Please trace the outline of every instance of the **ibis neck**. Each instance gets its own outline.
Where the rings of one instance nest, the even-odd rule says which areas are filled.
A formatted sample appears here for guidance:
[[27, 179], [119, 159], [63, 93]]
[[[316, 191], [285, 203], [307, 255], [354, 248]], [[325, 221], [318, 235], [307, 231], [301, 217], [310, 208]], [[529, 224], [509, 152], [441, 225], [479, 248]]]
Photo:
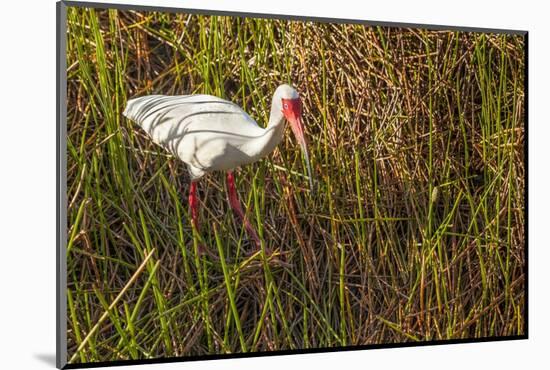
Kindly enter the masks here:
[[264, 130], [263, 134], [254, 139], [250, 142], [248, 147], [249, 155], [256, 158], [260, 158], [265, 156], [272, 152], [279, 143], [282, 140], [285, 126], [285, 120], [282, 111], [281, 103], [280, 99], [273, 98], [269, 121], [267, 126]]

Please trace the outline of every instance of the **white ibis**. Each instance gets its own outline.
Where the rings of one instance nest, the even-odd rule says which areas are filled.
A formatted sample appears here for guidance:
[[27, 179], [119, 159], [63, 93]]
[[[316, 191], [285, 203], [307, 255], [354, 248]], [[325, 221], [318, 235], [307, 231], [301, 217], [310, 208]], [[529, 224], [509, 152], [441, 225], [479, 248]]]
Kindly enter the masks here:
[[150, 136], [155, 143], [168, 150], [179, 159], [186, 163], [191, 179], [189, 202], [193, 226], [199, 231], [198, 212], [198, 201], [196, 193], [197, 181], [206, 174], [215, 171], [227, 171], [228, 199], [231, 207], [241, 220], [250, 236], [259, 248], [260, 240], [255, 230], [246, 219], [238, 198], [233, 171], [236, 167], [254, 162], [271, 153], [283, 137], [286, 118], [304, 153], [311, 188], [313, 188], [310, 165], [301, 117], [301, 101], [297, 92], [293, 87], [283, 84], [277, 88], [273, 96], [269, 121], [267, 127], [262, 128], [244, 111], [234, 103], [209, 95], [189, 95], [175, 96], [153, 95], [130, 99], [123, 114], [140, 125]]

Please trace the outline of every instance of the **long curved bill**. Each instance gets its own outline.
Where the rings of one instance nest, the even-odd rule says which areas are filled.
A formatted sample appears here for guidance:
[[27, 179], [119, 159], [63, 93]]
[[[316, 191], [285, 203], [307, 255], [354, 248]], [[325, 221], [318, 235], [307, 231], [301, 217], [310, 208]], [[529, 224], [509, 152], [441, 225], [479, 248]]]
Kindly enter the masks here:
[[294, 117], [289, 120], [291, 128], [302, 150], [306, 163], [309, 183], [311, 192], [314, 193], [314, 190], [311, 166], [307, 147], [307, 143], [305, 139], [303, 127], [301, 117]]

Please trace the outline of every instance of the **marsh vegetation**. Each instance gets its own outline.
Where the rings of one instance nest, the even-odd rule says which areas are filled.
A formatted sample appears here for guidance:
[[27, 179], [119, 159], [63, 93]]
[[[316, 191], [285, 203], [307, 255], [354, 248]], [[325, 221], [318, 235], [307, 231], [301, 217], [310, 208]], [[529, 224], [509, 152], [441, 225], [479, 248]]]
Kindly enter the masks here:
[[[520, 335], [525, 332], [525, 292], [524, 37], [517, 35], [472, 33], [231, 17], [72, 8], [68, 12], [67, 57], [68, 93], [67, 162], [68, 220], [68, 351], [71, 362], [83, 362], [347, 346], [371, 344]], [[302, 95], [305, 127], [317, 191], [311, 194], [300, 150], [289, 134], [271, 156], [236, 172], [238, 190], [249, 218], [264, 241], [257, 254], [226, 203], [223, 173], [207, 176], [200, 184], [202, 230], [193, 236], [186, 196], [189, 185], [185, 165], [154, 144], [140, 128], [122, 116], [127, 99], [140, 95], [207, 93], [235, 101], [262, 125], [267, 122], [272, 93], [280, 83], [292, 83]]]

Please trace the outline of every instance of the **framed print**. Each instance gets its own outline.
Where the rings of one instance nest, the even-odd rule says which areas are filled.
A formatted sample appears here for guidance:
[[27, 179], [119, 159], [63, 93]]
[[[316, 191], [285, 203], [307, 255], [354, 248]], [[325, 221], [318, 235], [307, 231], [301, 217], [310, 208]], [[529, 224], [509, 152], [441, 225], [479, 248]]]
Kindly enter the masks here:
[[518, 31], [211, 11], [63, 1], [58, 4], [58, 250], [57, 362], [59, 368], [68, 368], [257, 356], [518, 339], [527, 339], [527, 31]]

